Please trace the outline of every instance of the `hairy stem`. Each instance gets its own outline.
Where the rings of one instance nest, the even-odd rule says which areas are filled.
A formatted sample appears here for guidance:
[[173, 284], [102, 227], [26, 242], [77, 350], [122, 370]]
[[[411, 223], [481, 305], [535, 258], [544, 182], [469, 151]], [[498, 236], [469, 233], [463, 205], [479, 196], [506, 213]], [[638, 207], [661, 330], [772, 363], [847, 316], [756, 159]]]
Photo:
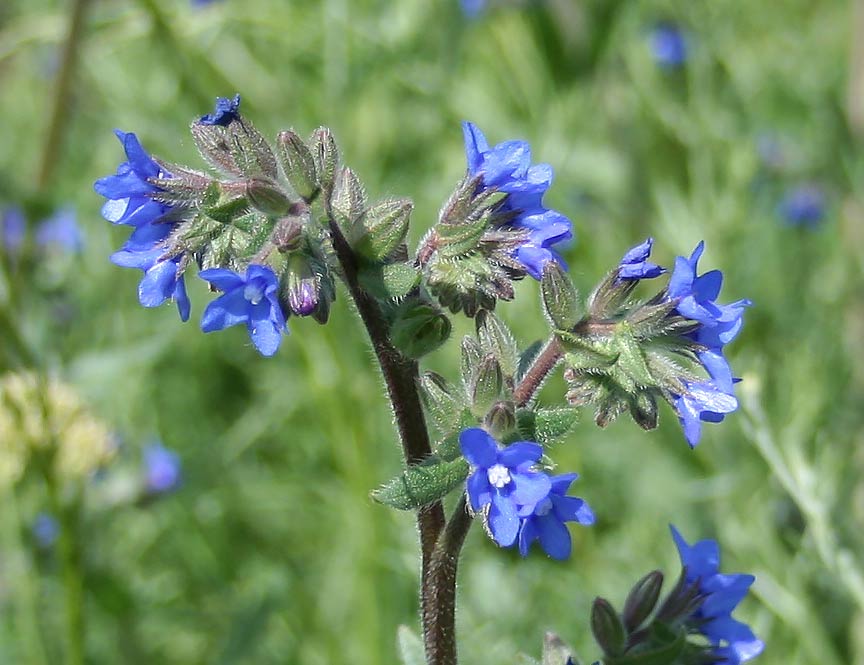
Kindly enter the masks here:
[[68, 125], [66, 117], [68, 110], [70, 93], [78, 61], [79, 48], [81, 43], [86, 12], [90, 0], [74, 0], [70, 16], [68, 32], [61, 55], [60, 66], [55, 89], [48, 130], [45, 137], [37, 180], [37, 186], [41, 189], [48, 185], [54, 172], [62, 146], [63, 133]]
[[[431, 608], [435, 613], [428, 622], [424, 620], [424, 640], [427, 647], [427, 662], [431, 665], [453, 665], [457, 663], [455, 633], [456, 581], [459, 554], [473, 520], [467, 508], [467, 498], [463, 494], [436, 545], [429, 566], [427, 587], [437, 596], [437, 602]], [[562, 357], [562, 349], [554, 335], [537, 356], [530, 367], [514, 390], [514, 398], [519, 406], [527, 404]]]
[[514, 396], [517, 406], [525, 406], [534, 396], [545, 380], [561, 359], [564, 351], [556, 337], [552, 336], [534, 360], [514, 390]]
[[[352, 249], [331, 217], [329, 224], [334, 250], [343, 271], [345, 282], [368, 333], [385, 381], [396, 421], [405, 460], [408, 465], [419, 463], [431, 454], [431, 445], [418, 390], [418, 366], [416, 362], [403, 356], [390, 341], [388, 325], [376, 301], [359, 286], [357, 261]], [[442, 627], [433, 625], [443, 614], [437, 610], [441, 589], [431, 586], [430, 564], [435, 546], [446, 522], [441, 502], [435, 502], [417, 511], [417, 518], [422, 554], [421, 579], [421, 613], [425, 634], [453, 633], [452, 625]], [[427, 655], [433, 647], [427, 642]], [[452, 661], [429, 661], [438, 664]]]
[[424, 587], [436, 597], [436, 602], [429, 607], [430, 616], [424, 616], [424, 640], [428, 665], [457, 665], [457, 652], [455, 630], [456, 585], [459, 554], [472, 522], [472, 518], [467, 508], [466, 496], [463, 494], [440, 537], [432, 555]]

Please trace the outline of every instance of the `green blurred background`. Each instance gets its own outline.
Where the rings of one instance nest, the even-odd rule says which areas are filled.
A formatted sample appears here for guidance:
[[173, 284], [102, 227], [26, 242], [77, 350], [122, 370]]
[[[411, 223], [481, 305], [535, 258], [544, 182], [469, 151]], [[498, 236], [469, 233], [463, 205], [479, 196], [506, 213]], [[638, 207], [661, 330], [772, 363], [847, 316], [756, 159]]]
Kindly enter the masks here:
[[[453, 0], [226, 0], [197, 8], [182, 0], [92, 0], [81, 24], [76, 62], [63, 61], [74, 2], [3, 0], [0, 13], [0, 206], [22, 205], [31, 228], [58, 207], [74, 205], [85, 242], [81, 254], [33, 254], [26, 266], [7, 260], [0, 300], [41, 365], [76, 386], [123, 440], [115, 459], [88, 487], [81, 535], [89, 663], [394, 664], [397, 625], [417, 626], [417, 541], [413, 517], [372, 504], [367, 492], [400, 469], [400, 456], [383, 390], [361, 327], [341, 292], [328, 326], [292, 319], [291, 333], [274, 359], [259, 358], [240, 328], [204, 337], [196, 325], [208, 297], [204, 285], [191, 278], [192, 321], [180, 325], [174, 307], [145, 310], [136, 303], [137, 272], [115, 268], [106, 259], [127, 234], [102, 220], [92, 183], [124, 159], [111, 129], [134, 131], [149, 151], [171, 161], [202, 167], [186, 128], [211, 109], [214, 97], [242, 94], [244, 112], [264, 133], [329, 125], [372, 196], [409, 195], [416, 201], [412, 241], [422, 235], [465, 168], [459, 121], [470, 118], [493, 142], [523, 137], [557, 175], [546, 201], [572, 218], [578, 239], [565, 253], [575, 282], [586, 293], [628, 247], [653, 234], [657, 260], [667, 265], [705, 238], [703, 269], [724, 269], [723, 301], [752, 298], [743, 333], [729, 349], [743, 406], [721, 426], [707, 426], [699, 449], [689, 451], [673, 412], [664, 410], [660, 429], [646, 435], [625, 418], [601, 432], [589, 415], [554, 456], [561, 468], [582, 474], [574, 489], [599, 515], [595, 527], [573, 529], [575, 552], [566, 564], [498, 549], [475, 526], [463, 553], [458, 621], [465, 664], [516, 663], [516, 651], [538, 655], [543, 630], [556, 630], [588, 660], [595, 655], [586, 625], [591, 599], [600, 594], [618, 604], [637, 577], [658, 566], [674, 577], [679, 564], [666, 524], [674, 522], [689, 539], [718, 538], [727, 572], [754, 572], [758, 582], [738, 613], [768, 645], [758, 663], [864, 663], [864, 470], [862, 243], [864, 156], [864, 9], [845, 1], [705, 2], [570, 0], [494, 3], [472, 18]], [[62, 663], [63, 586], [54, 549], [37, 547], [28, 527], [49, 506], [38, 481], [26, 481], [0, 506], [0, 663]], [[135, 505], [107, 499], [113, 478], [137, 477], [142, 447], [158, 437], [182, 458], [183, 485], [170, 495]], [[498, 309], [526, 345], [546, 333], [533, 280]], [[687, 42], [687, 62], [675, 67], [658, 62], [652, 40], [663, 22], [679, 27]], [[789, 219], [789, 196], [802, 186], [817, 199], [821, 220], [801, 224]], [[426, 364], [454, 377], [459, 336]], [[543, 389], [546, 402], [560, 401], [564, 383], [558, 376]], [[0, 351], [0, 370], [17, 367], [21, 357]], [[70, 81], [69, 96], [57, 102], [58, 80]]]

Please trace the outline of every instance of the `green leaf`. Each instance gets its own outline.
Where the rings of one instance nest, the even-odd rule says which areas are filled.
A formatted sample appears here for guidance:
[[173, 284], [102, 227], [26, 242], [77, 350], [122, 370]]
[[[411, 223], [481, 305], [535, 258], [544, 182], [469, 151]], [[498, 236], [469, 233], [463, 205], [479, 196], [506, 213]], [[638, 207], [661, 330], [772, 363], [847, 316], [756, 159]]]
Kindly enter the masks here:
[[400, 510], [410, 510], [419, 508], [442, 498], [462, 483], [468, 475], [469, 467], [468, 462], [462, 458], [447, 462], [434, 457], [420, 464], [410, 466], [398, 476], [379, 488], [370, 493], [373, 500]]
[[518, 350], [515, 338], [510, 330], [502, 320], [492, 312], [484, 309], [477, 312], [475, 320], [477, 335], [483, 354], [493, 354], [498, 361], [505, 376], [513, 378], [518, 366]]
[[426, 372], [420, 377], [421, 395], [427, 412], [437, 428], [443, 433], [448, 433], [455, 429], [460, 419], [465, 406], [463, 402], [443, 376], [433, 372]]
[[413, 202], [409, 199], [387, 199], [377, 202], [367, 209], [358, 230], [360, 236], [355, 244], [357, 252], [373, 262], [380, 261], [386, 258], [404, 242], [409, 227], [410, 215], [413, 209]]
[[415, 633], [406, 625], [400, 625], [397, 631], [397, 646], [400, 659], [402, 665], [426, 665], [426, 662], [423, 643], [419, 636]]
[[578, 410], [564, 407], [558, 408], [545, 408], [539, 409], [535, 412], [533, 425], [535, 438], [533, 440], [545, 446], [556, 442], [567, 435], [574, 427], [578, 420]]
[[549, 261], [544, 268], [540, 286], [545, 315], [554, 328], [560, 330], [571, 330], [583, 315], [578, 293], [568, 274], [554, 261]]
[[359, 270], [358, 278], [363, 289], [372, 296], [384, 300], [391, 300], [404, 297], [418, 285], [420, 280], [420, 274], [412, 265], [405, 263], [395, 263], [384, 265], [365, 265]]

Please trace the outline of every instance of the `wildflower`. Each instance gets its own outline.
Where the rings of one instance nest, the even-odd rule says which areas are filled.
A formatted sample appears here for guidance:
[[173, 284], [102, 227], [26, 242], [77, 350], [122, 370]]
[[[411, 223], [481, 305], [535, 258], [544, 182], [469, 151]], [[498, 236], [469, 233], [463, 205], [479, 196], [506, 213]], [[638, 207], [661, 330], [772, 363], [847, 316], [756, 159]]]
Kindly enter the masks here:
[[650, 46], [655, 62], [660, 66], [667, 69], [678, 68], [686, 62], [688, 55], [688, 45], [686, 37], [677, 25], [668, 22], [664, 22], [657, 25], [650, 34]]
[[728, 363], [722, 352], [724, 346], [736, 337], [742, 326], [744, 309], [752, 304], [749, 300], [740, 300], [727, 305], [720, 305], [716, 301], [722, 285], [723, 275], [718, 269], [697, 276], [697, 265], [704, 249], [704, 242], [700, 242], [689, 258], [677, 257], [674, 270], [667, 290], [667, 297], [676, 300], [676, 312], [685, 318], [700, 323], [698, 327], [687, 335], [697, 346], [696, 355], [709, 375], [710, 380], [701, 382], [685, 382], [686, 389], [684, 394], [676, 396], [674, 403], [690, 446], [695, 448], [701, 435], [700, 421], [711, 422], [721, 422], [725, 415], [737, 409], [738, 405], [733, 393], [734, 379]]
[[160, 442], [155, 442], [144, 448], [143, 455], [144, 471], [146, 488], [149, 493], [154, 494], [166, 493], [176, 488], [181, 480], [181, 464], [179, 456], [173, 451], [165, 447]]
[[748, 574], [723, 574], [719, 572], [720, 555], [718, 543], [713, 540], [705, 540], [689, 545], [674, 526], [670, 526], [684, 569], [686, 583], [697, 586], [699, 593], [704, 599], [686, 621], [691, 630], [704, 636], [712, 646], [711, 653], [715, 658], [730, 665], [739, 665], [758, 656], [764, 650], [764, 643], [755, 636], [749, 626], [732, 618], [731, 613], [746, 595], [756, 578]]
[[2, 244], [3, 251], [9, 256], [15, 256], [20, 252], [25, 240], [26, 232], [26, 220], [23, 212], [19, 206], [11, 206], [4, 209], [0, 215], [0, 244]]
[[501, 546], [508, 547], [516, 541], [520, 524], [519, 509], [528, 506], [533, 507], [547, 497], [552, 486], [548, 475], [533, 470], [533, 466], [542, 457], [542, 446], [533, 442], [519, 442], [503, 447], [485, 431], [479, 428], [469, 428], [460, 433], [460, 443], [463, 454], [473, 468], [466, 485], [471, 509], [476, 512], [489, 505], [488, 524], [493, 539]]
[[618, 279], [625, 280], [630, 280], [649, 279], [657, 277], [666, 272], [666, 269], [648, 261], [653, 244], [653, 238], [649, 237], [642, 243], [630, 249], [620, 261], [618, 271]]
[[175, 225], [165, 219], [173, 208], [154, 199], [161, 190], [152, 180], [172, 178], [172, 174], [164, 170], [143, 148], [135, 135], [117, 130], [116, 134], [123, 145], [127, 158], [114, 175], [97, 180], [94, 189], [109, 200], [103, 205], [102, 214], [107, 221], [134, 227], [132, 234], [120, 250], [111, 256], [111, 261], [121, 267], [137, 268], [145, 272], [138, 290], [140, 305], [147, 307], [157, 307], [169, 299], [175, 299], [182, 321], [189, 320], [190, 306], [180, 266], [181, 256], [167, 257], [165, 244]]
[[[569, 487], [578, 477], [576, 472], [550, 477], [551, 487], [549, 494], [538, 503], [520, 512], [522, 516], [518, 539], [521, 556], [527, 556], [530, 546], [535, 540], [539, 540], [541, 546], [551, 558], [563, 560], [570, 556], [571, 548], [571, 538], [565, 523], [571, 521], [590, 526], [595, 520], [593, 512], [585, 501], [580, 498], [565, 496]], [[523, 514], [529, 510], [528, 515]]]
[[265, 356], [272, 356], [280, 345], [282, 332], [286, 329], [286, 320], [277, 298], [278, 280], [272, 269], [266, 266], [252, 264], [247, 268], [245, 277], [225, 268], [212, 268], [200, 272], [199, 276], [224, 293], [208, 305], [202, 317], [201, 328], [205, 333], [219, 330], [243, 323], [247, 325], [251, 340], [260, 353]]
[[42, 222], [36, 230], [36, 242], [38, 246], [47, 251], [56, 251], [68, 253], [75, 253], [80, 252], [83, 246], [83, 236], [77, 223], [77, 219], [74, 209], [70, 207], [66, 207], [59, 210], [53, 215]]
[[460, 6], [462, 11], [465, 16], [471, 19], [477, 18], [485, 9], [487, 4], [486, 0], [460, 0]]
[[214, 125], [225, 126], [239, 117], [239, 108], [241, 99], [239, 94], [236, 94], [234, 98], [230, 99], [218, 96], [213, 113], [207, 114], [203, 116], [199, 119], [198, 124], [205, 125]]
[[786, 192], [778, 207], [779, 214], [788, 225], [814, 227], [822, 221], [825, 215], [826, 202], [823, 190], [814, 184], [804, 184], [791, 189]]
[[564, 261], [552, 246], [572, 238], [572, 226], [570, 220], [560, 213], [545, 208], [541, 199], [552, 183], [553, 171], [549, 164], [531, 164], [531, 152], [529, 144], [524, 141], [507, 141], [490, 148], [482, 131], [471, 122], [463, 122], [463, 130], [469, 174], [483, 176], [482, 188], [503, 192], [508, 195], [502, 206], [503, 210], [513, 212], [514, 218], [507, 225], [527, 231], [527, 239], [515, 250], [514, 255], [533, 278], [540, 280], [544, 263], [553, 260], [564, 265]]
[[52, 547], [58, 538], [59, 532], [59, 528], [56, 519], [45, 512], [37, 514], [32, 526], [32, 534], [35, 541], [38, 546], [43, 549], [48, 549]]

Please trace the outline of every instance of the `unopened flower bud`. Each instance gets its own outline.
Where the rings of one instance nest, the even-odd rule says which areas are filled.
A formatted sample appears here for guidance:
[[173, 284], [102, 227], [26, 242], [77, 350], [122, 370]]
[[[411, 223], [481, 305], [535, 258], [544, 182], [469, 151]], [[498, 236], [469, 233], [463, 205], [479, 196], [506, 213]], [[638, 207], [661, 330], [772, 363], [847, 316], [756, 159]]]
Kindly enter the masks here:
[[625, 603], [622, 618], [626, 629], [630, 632], [636, 631], [650, 615], [656, 606], [664, 579], [661, 571], [655, 570], [645, 576], [635, 584], [629, 593]]
[[392, 339], [394, 344], [402, 353], [411, 358], [418, 358], [436, 349], [449, 337], [451, 330], [451, 324], [449, 318], [445, 315], [433, 304], [415, 299], [409, 299], [402, 303], [394, 318], [392, 326]]
[[606, 654], [612, 656], [620, 655], [624, 649], [626, 641], [626, 634], [624, 626], [620, 618], [610, 603], [602, 598], [596, 598], [592, 606], [591, 619], [591, 628], [597, 642]]
[[303, 236], [303, 230], [304, 222], [303, 218], [295, 215], [288, 215], [279, 219], [276, 223], [271, 238], [273, 243], [280, 252], [288, 252], [298, 249], [301, 243]]
[[287, 273], [286, 288], [287, 302], [292, 313], [299, 316], [308, 316], [314, 312], [319, 302], [319, 285], [318, 280], [307, 258], [298, 254], [291, 257]]
[[281, 131], [277, 138], [277, 153], [286, 177], [289, 182], [299, 196], [308, 201], [314, 196], [318, 189], [318, 182], [315, 163], [312, 153], [303, 140], [293, 130]]
[[284, 215], [290, 209], [292, 202], [288, 197], [276, 183], [264, 179], [254, 178], [246, 182], [246, 195], [250, 203], [258, 210], [267, 215]]
[[581, 315], [581, 310], [578, 294], [568, 274], [555, 261], [548, 261], [543, 269], [541, 284], [541, 291], [544, 309], [548, 319], [558, 330], [570, 330], [575, 326]]
[[486, 414], [497, 401], [501, 398], [504, 385], [503, 375], [500, 364], [493, 354], [488, 354], [481, 361], [475, 372], [471, 391], [473, 412], [480, 417]]
[[515, 404], [511, 401], [498, 401], [485, 416], [484, 421], [486, 428], [495, 439], [502, 439], [516, 428]]

